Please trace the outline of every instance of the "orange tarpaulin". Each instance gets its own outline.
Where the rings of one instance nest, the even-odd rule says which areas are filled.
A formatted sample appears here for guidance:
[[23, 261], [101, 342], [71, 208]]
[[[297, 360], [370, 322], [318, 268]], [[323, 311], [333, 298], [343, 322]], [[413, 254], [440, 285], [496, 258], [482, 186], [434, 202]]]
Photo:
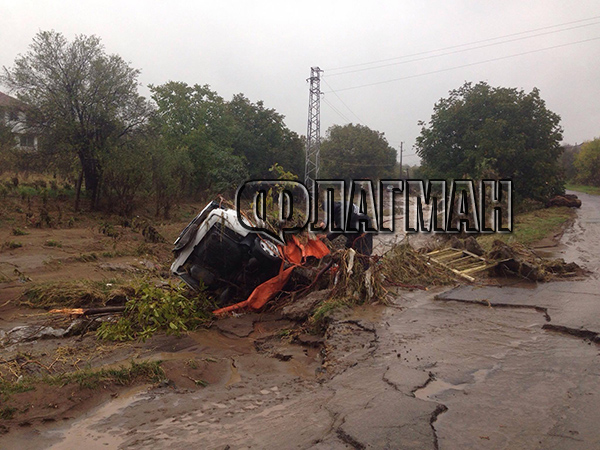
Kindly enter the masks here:
[[329, 249], [321, 240], [315, 239], [310, 239], [303, 245], [293, 234], [291, 240], [284, 247], [280, 247], [280, 251], [285, 261], [293, 265], [284, 270], [282, 265], [282, 269], [278, 275], [257, 286], [246, 300], [230, 306], [218, 309], [212, 312], [216, 315], [224, 314], [248, 307], [255, 310], [259, 310], [284, 287], [291, 275], [295, 267], [300, 265], [310, 256], [319, 259], [330, 253]]
[[284, 259], [293, 264], [300, 265], [306, 258], [311, 256], [320, 259], [330, 253], [328, 247], [319, 239], [308, 239], [305, 244], [301, 243], [299, 239], [294, 235], [292, 235], [290, 241], [283, 247], [279, 247], [283, 255]]
[[241, 302], [236, 304], [213, 311], [214, 315], [218, 315], [230, 312], [247, 307], [257, 310], [263, 307], [276, 293], [280, 291], [289, 279], [293, 271], [296, 266], [292, 266], [281, 272], [276, 276], [256, 287], [247, 300]]

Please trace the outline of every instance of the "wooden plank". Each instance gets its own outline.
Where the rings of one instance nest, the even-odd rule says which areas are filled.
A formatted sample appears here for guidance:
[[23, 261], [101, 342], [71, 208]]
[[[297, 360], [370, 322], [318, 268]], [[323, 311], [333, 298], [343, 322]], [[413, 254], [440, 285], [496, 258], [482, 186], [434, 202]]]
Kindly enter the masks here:
[[446, 268], [461, 277], [473, 282], [476, 279], [470, 275], [494, 266], [496, 263], [490, 265], [485, 258], [463, 249], [451, 248], [444, 249], [431, 252], [425, 255], [433, 262]]
[[428, 253], [426, 255], [428, 256], [454, 251], [458, 250], [450, 247], [449, 248], [445, 248], [440, 250], [436, 250]]
[[494, 267], [497, 263], [492, 263], [494, 264], [486, 264], [482, 266], [471, 269], [462, 272], [465, 273], [475, 273], [484, 270]]
[[435, 259], [438, 261], [451, 261], [462, 258], [464, 254], [460, 253], [451, 253], [453, 254], [448, 254], [440, 256], [436, 256], [436, 257], [432, 259]]

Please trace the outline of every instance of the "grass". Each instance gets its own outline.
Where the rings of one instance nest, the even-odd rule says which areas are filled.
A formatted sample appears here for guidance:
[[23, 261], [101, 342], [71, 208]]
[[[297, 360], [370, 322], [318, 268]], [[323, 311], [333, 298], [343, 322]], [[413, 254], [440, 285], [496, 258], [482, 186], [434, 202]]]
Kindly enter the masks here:
[[[72, 372], [53, 375], [37, 376], [28, 376], [16, 381], [0, 380], [0, 397], [4, 403], [9, 400], [12, 395], [34, 390], [38, 384], [43, 383], [52, 386], [63, 386], [76, 383], [82, 389], [95, 389], [104, 384], [114, 384], [124, 386], [130, 385], [137, 381], [158, 383], [165, 380], [165, 374], [161, 366], [162, 361], [148, 361], [136, 362], [132, 360], [129, 366], [121, 366], [117, 368], [103, 369], [85, 369]], [[17, 409], [8, 406], [0, 410], [0, 419], [11, 419]]]
[[21, 242], [15, 241], [8, 241], [4, 243], [4, 247], [8, 248], [9, 249], [15, 249], [23, 247], [23, 245]]
[[12, 381], [0, 380], [0, 398], [5, 399], [11, 395], [29, 391], [34, 389], [32, 383], [33, 379], [26, 379], [24, 378], [19, 381]]
[[117, 290], [123, 289], [118, 286], [115, 286], [113, 282], [101, 281], [78, 280], [74, 281], [51, 282], [39, 283], [28, 288], [23, 294], [21, 298], [21, 303], [27, 306], [38, 308], [49, 308], [56, 307], [69, 308], [93, 306], [102, 306], [108, 300], [114, 296]]
[[600, 195], [600, 187], [583, 185], [573, 184], [566, 184], [566, 189], [593, 195]]
[[13, 228], [12, 231], [13, 236], [24, 236], [29, 234], [29, 233], [19, 228]]
[[497, 233], [478, 237], [478, 241], [485, 250], [490, 250], [494, 241], [499, 240], [509, 244], [512, 243], [519, 243], [528, 246], [540, 241], [545, 238], [554, 236], [562, 231], [574, 217], [576, 213], [572, 208], [564, 207], [555, 207], [553, 208], [546, 208], [519, 214], [514, 217], [513, 232], [505, 234]]
[[93, 253], [89, 253], [85, 254], [83, 253], [76, 257], [74, 257], [75, 262], [76, 261], [85, 263], [98, 261], [98, 256], [96, 253], [92, 252]]
[[13, 407], [5, 407], [1, 409], [0, 410], [0, 419], [5, 420], [9, 420], [13, 418], [15, 413], [17, 409]]
[[44, 245], [48, 247], [61, 248], [62, 248], [62, 243], [59, 241], [55, 241], [57, 240], [49, 239], [51, 240], [47, 240]]
[[345, 307], [351, 307], [351, 302], [346, 299], [335, 298], [331, 298], [324, 301], [317, 306], [314, 311], [310, 319], [310, 324], [314, 326], [317, 331], [322, 330], [325, 326], [328, 320], [334, 312], [341, 309]]
[[126, 367], [122, 366], [118, 368], [104, 369], [95, 370], [89, 369], [53, 376], [42, 380], [51, 385], [64, 385], [74, 383], [83, 388], [93, 389], [98, 387], [101, 383], [116, 384], [124, 386], [129, 385], [138, 380], [157, 382], [162, 381], [165, 377], [164, 371], [161, 367], [161, 361], [145, 361], [139, 362], [131, 361], [130, 366]]

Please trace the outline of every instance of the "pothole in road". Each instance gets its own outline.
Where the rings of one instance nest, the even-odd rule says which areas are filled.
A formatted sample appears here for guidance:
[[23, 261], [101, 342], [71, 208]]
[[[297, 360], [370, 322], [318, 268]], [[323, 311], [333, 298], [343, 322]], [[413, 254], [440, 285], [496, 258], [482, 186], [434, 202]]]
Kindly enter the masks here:
[[431, 401], [436, 401], [436, 399], [446, 392], [452, 390], [459, 391], [463, 391], [468, 387], [485, 381], [492, 371], [496, 370], [499, 366], [495, 366], [488, 369], [479, 369], [471, 374], [473, 380], [469, 382], [454, 384], [444, 380], [432, 378], [423, 386], [413, 392], [414, 396], [422, 400]]
[[464, 391], [464, 389], [471, 383], [464, 383], [455, 385], [445, 381], [441, 380], [433, 380], [423, 387], [419, 389], [414, 392], [415, 397], [424, 400], [428, 401], [435, 400], [431, 397], [435, 397], [447, 391], [452, 390]]

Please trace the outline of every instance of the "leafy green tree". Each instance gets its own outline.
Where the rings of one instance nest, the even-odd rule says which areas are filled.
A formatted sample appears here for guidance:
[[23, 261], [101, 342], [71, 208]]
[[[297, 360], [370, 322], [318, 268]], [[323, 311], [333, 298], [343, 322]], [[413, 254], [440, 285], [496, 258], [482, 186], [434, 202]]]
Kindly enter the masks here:
[[336, 178], [349, 180], [356, 179], [381, 179], [395, 176], [398, 171], [396, 165], [397, 152], [388, 143], [383, 133], [371, 129], [363, 125], [348, 124], [343, 126], [335, 125], [329, 128], [326, 139], [320, 145], [321, 167], [320, 178]]
[[563, 151], [559, 161], [562, 170], [565, 178], [568, 181], [575, 181], [577, 174], [577, 170], [575, 166], [575, 161], [577, 155], [581, 149], [581, 145], [562, 145]]
[[174, 204], [186, 195], [189, 189], [189, 182], [193, 175], [193, 166], [186, 148], [179, 147], [169, 148], [162, 146], [159, 139], [158, 142], [149, 145], [152, 179], [151, 194], [155, 203], [155, 214], [157, 217], [162, 214], [165, 219], [169, 219], [171, 210]]
[[176, 149], [187, 154], [193, 166], [191, 192], [224, 192], [236, 189], [240, 182], [250, 177], [257, 178], [270, 177], [269, 168], [276, 162], [295, 172], [301, 173], [303, 166], [303, 145], [299, 137], [284, 126], [283, 116], [271, 109], [265, 108], [262, 102], [254, 104], [240, 94], [234, 96], [231, 102], [226, 102], [208, 86], [190, 85], [180, 82], [169, 82], [159, 86], [151, 86], [152, 96], [158, 107], [153, 123], [160, 136], [160, 145], [167, 149]]
[[520, 90], [510, 88], [492, 87], [483, 81], [477, 84], [466, 83], [435, 104], [433, 114], [428, 124], [420, 123], [422, 129], [416, 145], [418, 154], [422, 159], [424, 173], [431, 178], [458, 179], [505, 178], [512, 179], [516, 199], [529, 198], [543, 201], [553, 195], [564, 191], [564, 183], [558, 161], [562, 151], [560, 144], [562, 133], [559, 116], [547, 109], [536, 88], [527, 94]]
[[585, 142], [581, 147], [580, 152], [576, 155], [574, 164], [577, 171], [577, 181], [583, 184], [594, 186], [600, 186], [600, 138], [597, 138], [591, 141]]
[[1, 81], [17, 94], [18, 98], [30, 106], [27, 116], [28, 126], [47, 135], [48, 142], [62, 151], [77, 154], [84, 177], [86, 190], [91, 199], [93, 207], [97, 207], [100, 199], [100, 186], [103, 173], [102, 156], [112, 148], [118, 148], [120, 141], [145, 123], [151, 111], [150, 104], [138, 94], [138, 70], [134, 69], [119, 56], [114, 54], [107, 54], [98, 37], [80, 35], [70, 42], [60, 33], [53, 31], [42, 31], [35, 36], [28, 52], [17, 57], [12, 68], [4, 68]]
[[190, 183], [179, 182], [180, 189], [186, 188], [191, 193], [198, 193], [206, 191], [221, 192], [235, 186], [249, 176], [244, 157], [236, 154], [232, 147], [235, 122], [229, 111], [225, 101], [207, 86], [194, 85], [190, 86], [181, 82], [169, 82], [159, 86], [151, 86], [152, 96], [158, 107], [153, 123], [160, 137], [157, 145], [161, 148], [160, 153], [168, 152], [172, 155], [177, 154], [188, 168], [182, 171], [182, 164], [177, 165], [173, 158], [163, 154], [162, 158], [166, 158], [179, 168], [171, 173], [177, 179], [183, 177], [193, 179]]
[[2, 115], [5, 113], [0, 108], [0, 174], [7, 169], [12, 166], [12, 150], [16, 143], [14, 134], [11, 128], [4, 123]]
[[245, 157], [250, 178], [269, 178], [269, 170], [275, 163], [279, 164], [295, 174], [302, 174], [304, 161], [303, 144], [298, 135], [287, 128], [284, 123], [284, 116], [278, 113], [273, 109], [265, 108], [262, 100], [254, 104], [241, 94], [236, 94], [228, 104], [228, 108], [235, 122], [232, 146], [236, 155]]
[[123, 216], [131, 217], [141, 198], [149, 193], [151, 179], [150, 174], [152, 169], [149, 138], [143, 133], [131, 135], [120, 143], [118, 147], [113, 147], [111, 152], [102, 154], [101, 166], [103, 170], [103, 196], [106, 200], [108, 210], [113, 211]]

